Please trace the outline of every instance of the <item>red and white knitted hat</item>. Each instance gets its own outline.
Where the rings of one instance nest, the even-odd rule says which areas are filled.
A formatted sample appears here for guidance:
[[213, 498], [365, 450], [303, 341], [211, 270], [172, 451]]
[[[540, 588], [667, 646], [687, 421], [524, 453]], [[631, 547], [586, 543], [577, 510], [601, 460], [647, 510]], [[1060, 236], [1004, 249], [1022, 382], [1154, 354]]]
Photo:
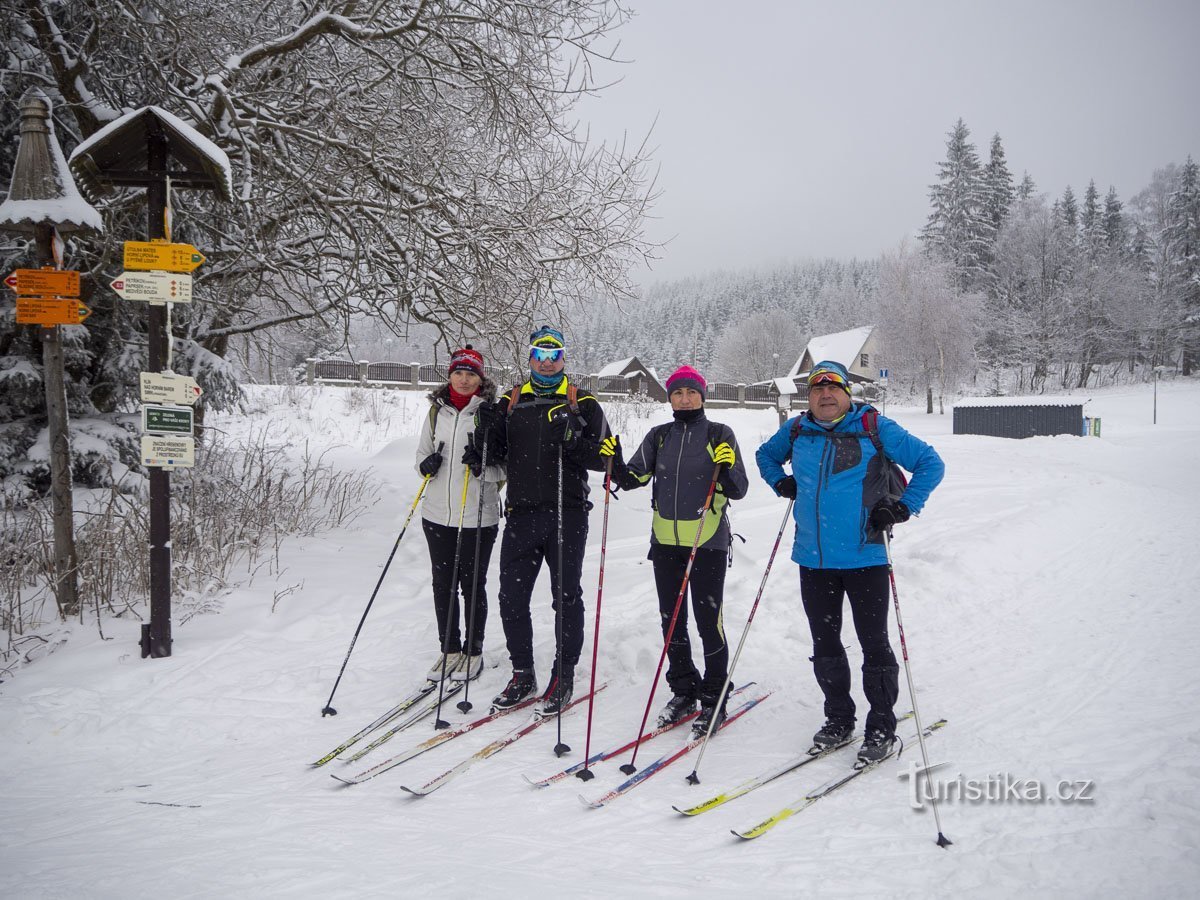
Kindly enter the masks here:
[[482, 378], [485, 374], [483, 357], [479, 352], [473, 349], [472, 345], [468, 344], [466, 346], [453, 352], [448, 368], [448, 374], [460, 369], [470, 370]]

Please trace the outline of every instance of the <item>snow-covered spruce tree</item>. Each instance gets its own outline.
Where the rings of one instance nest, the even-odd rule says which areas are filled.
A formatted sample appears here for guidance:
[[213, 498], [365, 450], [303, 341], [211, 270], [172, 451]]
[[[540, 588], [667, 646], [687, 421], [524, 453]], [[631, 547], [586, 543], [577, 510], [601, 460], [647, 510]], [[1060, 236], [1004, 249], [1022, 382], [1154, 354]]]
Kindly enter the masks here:
[[[993, 136], [990, 147], [989, 160], [983, 172], [987, 187], [987, 214], [994, 233], [998, 232], [1016, 196], [1013, 184], [1013, 178], [1007, 166], [1006, 158], [999, 133]], [[1032, 181], [1030, 180], [1030, 193], [1032, 193]]]
[[1180, 367], [1181, 374], [1189, 376], [1200, 362], [1200, 167], [1190, 156], [1180, 170], [1178, 187], [1170, 196], [1167, 211], [1167, 223], [1163, 233], [1163, 241], [1169, 255], [1174, 283], [1178, 286], [1181, 314], [1181, 329], [1182, 349]]
[[1025, 172], [1020, 183], [1016, 189], [1015, 198], [1013, 199], [1024, 200], [1031, 199], [1037, 192], [1036, 185], [1032, 176]]
[[1105, 243], [1109, 251], [1118, 254], [1126, 254], [1128, 250], [1129, 239], [1123, 209], [1123, 205], [1114, 187], [1110, 186], [1105, 198], [1103, 230]]
[[1079, 209], [1077, 199], [1071, 186], [1067, 185], [1058, 204], [1058, 214], [1061, 221], [1071, 232], [1073, 239], [1077, 237], [1079, 225]]
[[932, 210], [920, 236], [926, 251], [950, 264], [958, 288], [962, 291], [984, 286], [989, 278], [988, 261], [995, 230], [989, 215], [989, 188], [974, 145], [969, 142], [970, 131], [960, 118], [948, 135], [946, 159], [938, 166], [938, 181], [930, 187], [930, 202]]
[[[464, 0], [386, 0], [366, 6], [344, 2], [299, 6], [289, 0], [220, 8], [190, 0], [150, 0], [63, 4], [49, 0], [0, 0], [8, 64], [0, 74], [5, 98], [32, 80], [55, 93], [60, 135], [67, 149], [129, 109], [152, 103], [179, 115], [228, 153], [233, 166], [235, 202], [215, 205], [202, 191], [175, 192], [173, 238], [200, 246], [210, 261], [197, 272], [195, 302], [174, 312], [177, 367], [200, 377], [209, 403], [237, 398], [225, 357], [244, 336], [317, 318], [331, 323], [364, 313], [399, 333], [410, 323], [432, 323], [447, 345], [484, 330], [522, 344], [534, 315], [552, 315], [576, 297], [631, 294], [627, 274], [634, 259], [653, 252], [640, 231], [652, 188], [642, 147], [591, 146], [571, 121], [574, 102], [594, 89], [591, 62], [604, 55], [626, 12], [611, 0], [536, 0], [519, 4], [481, 4]], [[119, 241], [145, 235], [144, 200], [129, 192], [106, 201], [107, 243], [77, 246], [71, 262], [91, 277], [79, 389], [97, 411], [115, 413], [133, 396], [145, 342], [144, 311], [94, 287], [120, 272]]]

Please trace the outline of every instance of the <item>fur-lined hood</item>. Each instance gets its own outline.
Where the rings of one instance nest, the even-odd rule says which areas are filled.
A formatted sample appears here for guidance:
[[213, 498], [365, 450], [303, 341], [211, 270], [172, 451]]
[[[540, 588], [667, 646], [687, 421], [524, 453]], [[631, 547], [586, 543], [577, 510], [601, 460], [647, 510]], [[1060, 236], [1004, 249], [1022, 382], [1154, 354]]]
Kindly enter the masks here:
[[[483, 376], [479, 394], [484, 401], [490, 403], [495, 401], [497, 393], [497, 385], [487, 375]], [[448, 404], [450, 400], [449, 395], [450, 387], [448, 381], [429, 393], [428, 398], [430, 402], [435, 404], [440, 402]]]

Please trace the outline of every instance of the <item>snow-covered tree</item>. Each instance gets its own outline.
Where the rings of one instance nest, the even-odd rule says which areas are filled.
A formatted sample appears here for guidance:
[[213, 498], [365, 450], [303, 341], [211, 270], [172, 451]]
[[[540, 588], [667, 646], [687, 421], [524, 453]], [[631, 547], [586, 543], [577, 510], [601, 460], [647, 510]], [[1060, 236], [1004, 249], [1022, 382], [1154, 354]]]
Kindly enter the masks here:
[[[7, 113], [25, 81], [41, 84], [56, 96], [55, 112], [66, 149], [130, 109], [154, 103], [186, 119], [227, 153], [233, 165], [235, 202], [218, 205], [200, 191], [174, 193], [174, 238], [200, 247], [210, 261], [198, 271], [195, 301], [172, 316], [178, 352], [206, 382], [206, 401], [229, 399], [226, 358], [254, 333], [314, 320], [344, 333], [351, 316], [368, 315], [395, 334], [422, 322], [435, 328], [444, 347], [486, 331], [496, 344], [522, 345], [535, 316], [558, 317], [575, 299], [633, 295], [628, 269], [654, 250], [642, 236], [642, 221], [654, 189], [643, 146], [594, 146], [574, 124], [573, 104], [596, 88], [591, 65], [611, 52], [614, 31], [628, 14], [615, 0], [552, 0], [483, 4], [466, 0], [391, 0], [297, 4], [291, 0], [219, 7], [193, 0], [116, 0], [68, 5], [52, 0], [0, 0], [0, 36], [9, 62], [0, 73]], [[84, 270], [93, 314], [84, 329], [76, 376], [85, 404], [112, 413], [134, 395], [145, 342], [144, 312], [95, 287], [120, 272], [119, 240], [145, 236], [143, 197], [128, 193], [107, 200], [108, 244], [75, 242], [72, 263]]]
[[989, 188], [975, 148], [969, 141], [970, 131], [960, 118], [948, 135], [946, 159], [938, 165], [938, 182], [930, 186], [930, 202], [932, 210], [920, 236], [926, 251], [951, 264], [957, 286], [962, 290], [986, 283], [988, 276], [988, 261], [995, 230], [989, 215]]
[[1024, 172], [1021, 183], [1017, 186], [1015, 199], [1024, 200], [1031, 199], [1036, 193], [1036, 185], [1033, 179], [1028, 172]]
[[1171, 196], [1168, 205], [1168, 223], [1163, 234], [1163, 239], [1170, 255], [1176, 282], [1179, 286], [1183, 317], [1182, 328], [1183, 350], [1181, 364], [1181, 373], [1189, 376], [1200, 361], [1200, 166], [1189, 156], [1180, 171], [1178, 187]]
[[717, 342], [717, 351], [712, 375], [718, 379], [731, 382], [752, 383], [783, 375], [799, 355], [806, 343], [806, 335], [793, 316], [783, 309], [775, 308], [743, 318], [734, 318], [721, 332]]
[[925, 393], [928, 413], [933, 413], [935, 394], [942, 412], [947, 393], [969, 378], [974, 370], [980, 296], [960, 294], [955, 284], [955, 273], [948, 263], [912, 250], [906, 243], [893, 253], [884, 254], [880, 263], [878, 302], [881, 316], [881, 332], [890, 366], [896, 373], [910, 373], [911, 386]]
[[999, 133], [992, 137], [989, 160], [984, 173], [988, 193], [987, 206], [987, 214], [994, 233], [998, 231], [1015, 197], [1012, 176], [1007, 166], [1006, 158]]

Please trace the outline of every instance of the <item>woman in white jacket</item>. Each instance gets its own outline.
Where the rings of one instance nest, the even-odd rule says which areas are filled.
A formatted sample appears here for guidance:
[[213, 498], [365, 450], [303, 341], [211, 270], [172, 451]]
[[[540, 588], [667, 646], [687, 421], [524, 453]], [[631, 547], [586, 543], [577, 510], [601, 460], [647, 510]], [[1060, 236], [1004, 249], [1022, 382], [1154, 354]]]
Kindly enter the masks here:
[[[432, 585], [439, 636], [439, 653], [426, 678], [437, 683], [445, 673], [455, 680], [475, 679], [482, 670], [482, 646], [487, 614], [486, 575], [499, 521], [498, 490], [505, 477], [504, 466], [489, 465], [482, 473], [472, 472], [467, 483], [466, 504], [463, 508], [463, 487], [468, 467], [459, 464], [475, 427], [475, 410], [481, 403], [495, 401], [496, 386], [485, 374], [482, 355], [469, 345], [453, 353], [448, 368], [448, 382], [429, 394], [431, 409], [422, 427], [416, 454], [416, 467], [421, 475], [430, 476], [422, 504], [423, 529], [428, 543], [432, 567]], [[456, 546], [458, 550], [457, 585], [453, 584]], [[472, 597], [476, 598], [473, 618], [467, 610]], [[480, 490], [483, 494], [482, 520], [480, 516]], [[460, 521], [463, 525], [461, 541], [458, 545]], [[472, 634], [464, 636], [469, 620]], [[463, 598], [460, 615], [459, 592]]]

